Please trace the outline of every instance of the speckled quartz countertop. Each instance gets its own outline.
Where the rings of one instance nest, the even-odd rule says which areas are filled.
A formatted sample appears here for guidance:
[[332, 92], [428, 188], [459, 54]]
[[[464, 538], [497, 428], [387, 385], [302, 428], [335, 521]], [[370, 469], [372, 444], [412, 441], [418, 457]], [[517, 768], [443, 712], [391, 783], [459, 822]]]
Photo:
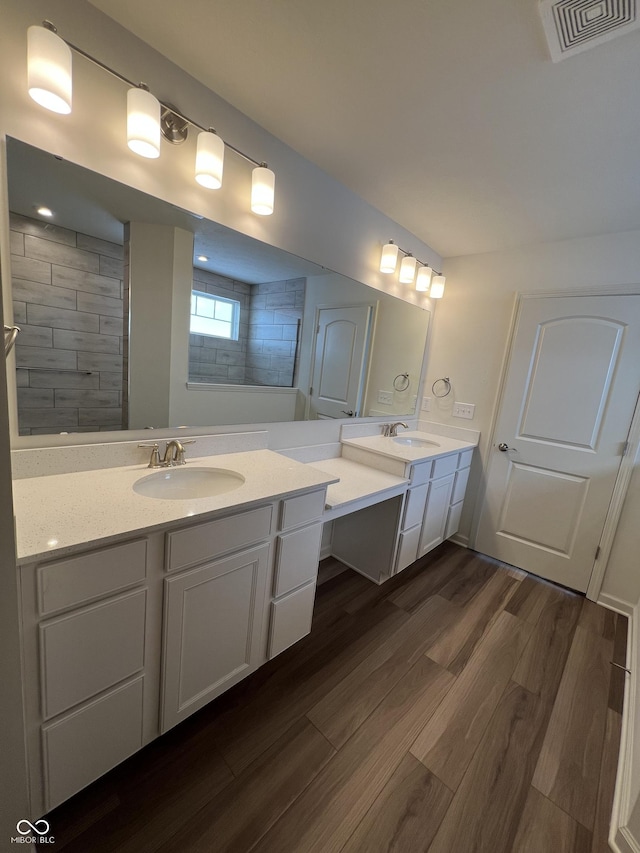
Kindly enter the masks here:
[[324, 486], [337, 481], [335, 476], [268, 450], [257, 450], [190, 459], [187, 464], [191, 468], [202, 467], [229, 469], [242, 475], [246, 480], [237, 489], [216, 496], [184, 500], [168, 500], [146, 497], [133, 491], [135, 481], [154, 473], [143, 465], [131, 466], [14, 480], [13, 485], [17, 540], [18, 564], [59, 556], [100, 544], [105, 545], [128, 535], [161, 528], [189, 520], [204, 520], [220, 511], [237, 508]]
[[383, 496], [387, 493], [397, 491], [407, 484], [408, 480], [341, 457], [336, 457], [310, 463], [313, 467], [340, 480], [327, 488], [326, 506], [331, 509], [354, 502], [366, 497]]
[[432, 441], [434, 445], [422, 446], [409, 446], [395, 442], [393, 438], [380, 435], [352, 438], [342, 438], [342, 444], [366, 450], [393, 459], [408, 463], [419, 462], [471, 448], [477, 446], [477, 441], [468, 441], [456, 439], [441, 435], [428, 434], [417, 431], [402, 431], [398, 433], [398, 439], [417, 438]]

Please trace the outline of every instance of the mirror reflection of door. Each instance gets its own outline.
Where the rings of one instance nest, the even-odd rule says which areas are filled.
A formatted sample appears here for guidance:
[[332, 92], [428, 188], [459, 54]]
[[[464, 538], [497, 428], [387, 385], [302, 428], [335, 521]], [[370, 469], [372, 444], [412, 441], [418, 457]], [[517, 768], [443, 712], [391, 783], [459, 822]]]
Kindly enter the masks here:
[[319, 419], [356, 417], [360, 415], [368, 365], [374, 312], [374, 305], [359, 305], [319, 308], [317, 313], [315, 355], [310, 392], [310, 417]]

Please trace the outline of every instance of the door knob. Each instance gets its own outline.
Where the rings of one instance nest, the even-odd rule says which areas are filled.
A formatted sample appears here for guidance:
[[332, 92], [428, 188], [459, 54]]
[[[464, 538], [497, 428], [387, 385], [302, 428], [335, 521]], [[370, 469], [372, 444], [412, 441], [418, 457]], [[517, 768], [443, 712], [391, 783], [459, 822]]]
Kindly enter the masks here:
[[503, 452], [505, 452], [509, 450], [510, 449], [508, 445], [503, 442], [498, 445], [498, 449]]
[[343, 413], [349, 417], [353, 417], [354, 415], [354, 411], [350, 409], [351, 410], [341, 410], [342, 412]]

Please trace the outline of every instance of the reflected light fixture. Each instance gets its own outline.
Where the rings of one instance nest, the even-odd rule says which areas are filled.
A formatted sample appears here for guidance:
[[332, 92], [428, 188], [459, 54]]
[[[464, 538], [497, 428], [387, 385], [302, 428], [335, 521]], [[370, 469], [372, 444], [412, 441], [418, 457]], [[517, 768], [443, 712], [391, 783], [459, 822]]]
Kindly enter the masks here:
[[201, 262], [205, 262], [208, 261], [208, 257], [203, 255], [199, 255], [197, 258], [197, 260]]
[[49, 218], [53, 216], [53, 211], [49, 208], [45, 206], [36, 206], [36, 213], [41, 216]]
[[409, 284], [413, 283], [416, 273], [417, 259], [410, 254], [407, 254], [401, 261], [399, 277], [400, 283]]
[[130, 88], [127, 94], [127, 144], [132, 151], [141, 156], [151, 159], [159, 158], [160, 152], [160, 116], [161, 110], [159, 101], [149, 91], [147, 86], [141, 83], [138, 87]]
[[428, 292], [431, 283], [431, 279], [433, 271], [431, 267], [427, 265], [423, 265], [418, 268], [415, 289], [419, 292]]
[[28, 49], [28, 91], [32, 99], [47, 109], [60, 114], [70, 114], [72, 106], [72, 53], [65, 41], [58, 36], [56, 28], [49, 22], [45, 22], [44, 26], [30, 26], [27, 33]]
[[198, 134], [195, 170], [195, 180], [207, 189], [219, 189], [222, 185], [222, 181], [224, 158], [224, 142], [212, 128], [207, 131], [202, 131]]
[[392, 240], [383, 246], [380, 264], [380, 271], [387, 274], [394, 273], [396, 269], [399, 249], [397, 245]]
[[444, 291], [445, 287], [446, 277], [442, 275], [436, 275], [433, 279], [431, 286], [430, 297], [436, 299], [442, 298]]
[[261, 215], [269, 215], [273, 213], [275, 176], [273, 172], [268, 168], [266, 163], [261, 163], [259, 167], [253, 168], [252, 177], [251, 210], [255, 213]]
[[154, 159], [160, 156], [160, 136], [173, 144], [179, 144], [187, 140], [189, 125], [200, 131], [198, 136], [194, 179], [204, 187], [215, 189], [221, 187], [225, 147], [253, 165], [251, 204], [252, 211], [262, 216], [272, 214], [274, 207], [275, 175], [266, 164], [251, 157], [218, 136], [212, 127], [205, 127], [182, 114], [172, 106], [157, 99], [143, 83], [137, 84], [80, 48], [58, 35], [55, 26], [49, 21], [44, 21], [42, 26], [28, 27], [28, 87], [30, 96], [41, 106], [58, 113], [70, 113], [72, 105], [72, 51], [129, 86], [127, 97], [127, 144], [132, 151], [144, 157]]

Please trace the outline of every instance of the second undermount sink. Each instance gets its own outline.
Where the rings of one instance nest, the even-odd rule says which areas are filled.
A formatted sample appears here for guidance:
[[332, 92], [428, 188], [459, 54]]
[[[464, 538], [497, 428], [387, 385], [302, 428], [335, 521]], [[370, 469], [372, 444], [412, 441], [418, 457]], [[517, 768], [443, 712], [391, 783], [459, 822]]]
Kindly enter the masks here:
[[133, 485], [133, 490], [138, 494], [148, 497], [167, 500], [184, 500], [209, 497], [220, 495], [238, 488], [245, 482], [245, 478], [240, 474], [232, 470], [212, 468], [180, 468], [162, 470], [139, 479]]
[[416, 437], [401, 436], [391, 438], [394, 442], [400, 445], [419, 448], [432, 447], [440, 447], [439, 443], [429, 440]]

